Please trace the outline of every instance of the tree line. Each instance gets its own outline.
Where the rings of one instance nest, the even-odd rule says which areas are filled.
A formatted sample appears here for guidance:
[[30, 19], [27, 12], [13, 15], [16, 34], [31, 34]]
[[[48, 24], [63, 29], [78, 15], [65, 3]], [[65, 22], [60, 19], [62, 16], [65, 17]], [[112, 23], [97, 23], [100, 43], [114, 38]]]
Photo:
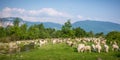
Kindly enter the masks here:
[[66, 22], [64, 24], [60, 30], [57, 30], [53, 28], [45, 28], [43, 24], [42, 23], [40, 24], [35, 24], [29, 27], [28, 28], [27, 24], [22, 24], [20, 27], [19, 24], [20, 22], [18, 18], [16, 18], [13, 23], [13, 26], [1, 27], [0, 28], [0, 42], [7, 42], [20, 40], [24, 40], [37, 39], [42, 38], [40, 39], [49, 38], [74, 38], [89, 37], [103, 37], [111, 41], [112, 40], [120, 41], [120, 32], [118, 31], [112, 31], [105, 35], [104, 34], [103, 32], [97, 33], [96, 34], [91, 31], [89, 32], [87, 32], [83, 29], [81, 27], [73, 28], [72, 27], [70, 20], [69, 20]]

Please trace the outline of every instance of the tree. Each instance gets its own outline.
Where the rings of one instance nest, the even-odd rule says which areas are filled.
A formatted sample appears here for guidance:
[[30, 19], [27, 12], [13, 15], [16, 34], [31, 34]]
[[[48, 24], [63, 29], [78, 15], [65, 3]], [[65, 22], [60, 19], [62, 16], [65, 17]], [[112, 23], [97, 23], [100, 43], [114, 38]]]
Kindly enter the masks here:
[[45, 28], [43, 24], [43, 23], [39, 24], [37, 26], [38, 30], [39, 29], [38, 33], [39, 31], [39, 36], [38, 34], [39, 38], [46, 38], [50, 37], [48, 30], [46, 29]]
[[95, 37], [104, 37], [104, 33], [102, 32], [98, 33], [97, 34], [96, 32]]
[[6, 32], [4, 27], [0, 27], [0, 38], [5, 37], [6, 36]]
[[75, 36], [78, 37], [84, 37], [86, 34], [85, 30], [79, 27], [77, 28], [72, 29], [75, 31]]
[[72, 30], [72, 26], [70, 22], [70, 20], [69, 20], [66, 22], [65, 23], [62, 27], [62, 31], [61, 29], [62, 33], [62, 37], [66, 37], [66, 38], [70, 37], [74, 37], [74, 31]]
[[37, 25], [39, 29], [40, 30], [44, 30], [45, 29], [43, 23]]
[[65, 23], [62, 27], [62, 31], [65, 33], [67, 33], [70, 29], [71, 31], [72, 26], [70, 22], [70, 20], [69, 20], [66, 22]]
[[93, 31], [89, 31], [91, 32], [87, 32], [86, 37], [94, 37], [94, 35]]
[[16, 18], [13, 23], [15, 27], [16, 26], [19, 26], [20, 20], [19, 22], [19, 18]]
[[53, 36], [54, 38], [58, 38], [62, 37], [62, 33], [61, 30], [58, 30], [53, 33], [54, 35]]
[[35, 39], [39, 37], [39, 28], [37, 28], [37, 25], [33, 25], [31, 26], [30, 26], [28, 30], [28, 33], [29, 37], [28, 35], [29, 39]]
[[56, 36], [54, 36], [56, 31], [55, 30], [54, 28], [46, 28], [46, 30], [49, 35], [48, 37], [50, 38], [54, 37]]
[[120, 32], [116, 31], [111, 31], [113, 32], [109, 32], [106, 36], [105, 38], [109, 41], [107, 42], [114, 41], [120, 42]]
[[19, 34], [20, 39], [27, 39], [28, 38], [27, 29], [27, 24], [24, 24], [20, 26], [20, 36]]

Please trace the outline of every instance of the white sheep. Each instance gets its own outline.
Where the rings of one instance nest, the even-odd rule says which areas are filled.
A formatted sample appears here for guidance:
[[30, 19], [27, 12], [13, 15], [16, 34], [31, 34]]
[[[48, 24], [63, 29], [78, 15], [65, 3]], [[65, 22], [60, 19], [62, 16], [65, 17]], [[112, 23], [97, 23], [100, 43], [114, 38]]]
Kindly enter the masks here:
[[20, 52], [20, 47], [16, 44], [18, 43], [12, 42], [10, 42], [8, 46], [9, 46], [9, 53], [16, 52]]
[[57, 40], [58, 43], [62, 43], [63, 41], [59, 39], [60, 40]]
[[85, 44], [79, 44], [77, 49], [79, 53], [80, 52], [83, 52], [84, 50]]
[[96, 48], [94, 44], [92, 44], [93, 51], [96, 51]]
[[52, 42], [54, 44], [58, 43], [56, 42], [58, 41], [54, 39]]
[[119, 46], [117, 44], [113, 44], [112, 46], [112, 50], [115, 51], [115, 50], [118, 51], [119, 50]]
[[59, 39], [55, 39], [51, 41], [53, 42], [51, 43], [55, 44], [58, 43], [62, 43], [64, 41]]
[[41, 46], [47, 43], [47, 41], [45, 40], [41, 40], [39, 41], [40, 45]]
[[100, 44], [98, 43], [95, 47], [98, 52], [99, 54], [102, 48]]
[[106, 40], [102, 40], [101, 43], [102, 44], [106, 44]]
[[105, 52], [108, 52], [109, 50], [109, 46], [105, 44], [104, 43]]
[[73, 44], [73, 43], [74, 42], [70, 41], [65, 42], [70, 46], [74, 45]]
[[92, 44], [92, 46], [93, 50], [98, 52], [99, 54], [102, 48], [100, 44], [98, 42], [96, 45]]
[[91, 46], [88, 45], [84, 47], [84, 51], [88, 51], [91, 52]]

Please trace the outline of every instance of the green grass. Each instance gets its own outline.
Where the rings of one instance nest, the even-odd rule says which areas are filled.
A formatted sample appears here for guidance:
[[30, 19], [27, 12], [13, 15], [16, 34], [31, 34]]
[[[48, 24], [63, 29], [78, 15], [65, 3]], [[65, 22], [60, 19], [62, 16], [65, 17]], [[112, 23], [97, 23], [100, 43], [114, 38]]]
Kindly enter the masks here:
[[49, 44], [44, 46], [43, 46], [37, 49], [34, 49], [30, 51], [24, 52], [19, 53], [10, 55], [0, 55], [0, 60], [96, 60], [100, 59], [105, 60], [120, 60], [120, 53], [118, 52], [111, 52], [107, 53], [103, 52], [101, 53], [91, 52], [93, 53], [86, 52], [82, 53], [78, 53], [74, 47], [71, 47], [65, 44], [58, 44], [52, 45], [54, 44]]

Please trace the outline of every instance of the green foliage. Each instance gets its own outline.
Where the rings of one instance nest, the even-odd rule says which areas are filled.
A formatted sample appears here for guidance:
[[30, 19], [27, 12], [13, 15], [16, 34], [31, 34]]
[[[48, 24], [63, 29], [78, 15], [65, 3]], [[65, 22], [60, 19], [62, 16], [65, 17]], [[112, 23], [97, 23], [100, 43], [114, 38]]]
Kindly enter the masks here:
[[98, 33], [97, 34], [96, 32], [95, 37], [104, 37], [104, 33], [102, 32]]
[[119, 58], [120, 58], [120, 52], [118, 52], [114, 55]]
[[87, 32], [86, 37], [94, 37], [94, 33], [91, 31], [89, 32]]
[[74, 35], [74, 31], [72, 30], [72, 26], [70, 22], [70, 20], [68, 20], [62, 27], [62, 31], [61, 29], [62, 33], [62, 37], [66, 38], [71, 37], [75, 36]]
[[[70, 20], [69, 20], [66, 22], [65, 23], [62, 27], [61, 30], [56, 30], [52, 28], [45, 28], [43, 24], [42, 23], [37, 25], [36, 24], [29, 27], [28, 28], [27, 24], [22, 24], [24, 25], [19, 26], [20, 20], [19, 22], [19, 18], [16, 18], [13, 23], [14, 25], [15, 26], [0, 27], [0, 41], [5, 42], [20, 40], [24, 40], [35, 39], [43, 38], [41, 39], [48, 38], [72, 38], [79, 37], [77, 38], [84, 37], [104, 37], [104, 36], [103, 32], [94, 34], [92, 31], [88, 32], [87, 32], [83, 29], [81, 27], [73, 28], [72, 27]], [[120, 39], [120, 32], [114, 31], [112, 32], [111, 32], [106, 35], [106, 39], [110, 41], [117, 40], [115, 41], [119, 41]]]
[[0, 28], [0, 38], [3, 37], [7, 36], [6, 35], [6, 33], [5, 28], [1, 27]]
[[86, 34], [85, 30], [79, 27], [72, 30], [76, 31], [75, 32], [75, 36], [78, 37], [84, 37]]
[[120, 32], [116, 31], [111, 31], [113, 32], [109, 32], [106, 36], [106, 39], [109, 41], [107, 42], [114, 41], [120, 42]]
[[20, 23], [19, 18], [16, 18], [13, 23], [15, 27], [16, 26], [19, 26], [19, 21]]
[[59, 38], [63, 36], [62, 35], [61, 30], [56, 30], [58, 31], [53, 32], [53, 36], [51, 37], [55, 38]]
[[67, 31], [71, 30], [72, 26], [70, 22], [70, 20], [69, 20], [66, 22], [65, 23], [62, 27], [62, 31], [66, 33]]
[[28, 34], [27, 33], [27, 26], [28, 25], [24, 24], [20, 26], [20, 36], [19, 34], [20, 39], [27, 39]]

